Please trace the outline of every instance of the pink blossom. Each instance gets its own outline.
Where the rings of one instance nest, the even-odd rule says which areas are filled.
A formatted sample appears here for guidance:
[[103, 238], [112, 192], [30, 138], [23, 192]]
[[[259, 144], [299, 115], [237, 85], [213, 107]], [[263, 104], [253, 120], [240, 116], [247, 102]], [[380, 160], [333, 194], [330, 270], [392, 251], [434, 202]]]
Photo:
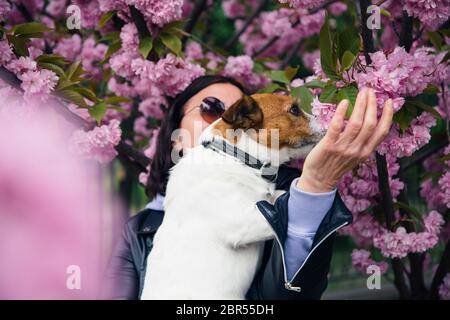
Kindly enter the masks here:
[[288, 9], [279, 9], [279, 10], [267, 12], [262, 13], [260, 17], [261, 21], [261, 29], [264, 34], [269, 37], [278, 36], [282, 35], [292, 30], [292, 26], [291, 24], [290, 17], [292, 14], [292, 10]]
[[196, 42], [192, 41], [190, 42], [188, 42], [186, 46], [185, 51], [186, 60], [189, 61], [195, 60], [197, 59], [201, 59], [204, 57], [201, 45]]
[[316, 118], [316, 120], [322, 130], [324, 130], [328, 129], [329, 122], [330, 122], [336, 110], [336, 105], [334, 104], [328, 103], [324, 103], [320, 102], [317, 96], [313, 99], [312, 106], [312, 113]]
[[413, 232], [407, 233], [404, 227], [398, 227], [395, 232], [385, 231], [381, 236], [374, 238], [374, 246], [379, 249], [385, 257], [396, 258], [403, 258], [409, 253], [417, 253], [424, 252], [434, 247], [439, 240], [438, 236], [444, 223], [443, 217], [436, 211], [431, 211], [423, 220], [425, 231], [417, 233], [418, 232]]
[[303, 9], [308, 9], [315, 8], [321, 5], [326, 1], [324, 0], [277, 0], [281, 3], [288, 3], [291, 7]]
[[63, 15], [66, 13], [67, 5], [67, 1], [65, 0], [54, 0], [50, 1], [46, 8], [46, 10], [50, 15], [54, 17], [58, 17]]
[[386, 272], [388, 268], [388, 264], [385, 262], [377, 262], [371, 259], [370, 256], [370, 252], [366, 250], [355, 250], [357, 249], [353, 250], [351, 255], [352, 259], [352, 263], [356, 270], [364, 274], [367, 274], [367, 268], [371, 266], [376, 266], [380, 269], [380, 273], [382, 274], [386, 273]]
[[167, 95], [172, 97], [176, 95], [186, 88], [192, 81], [200, 76], [204, 75], [205, 71], [201, 66], [187, 62], [184, 60], [169, 53], [165, 58], [159, 60], [155, 65], [153, 71], [149, 76], [151, 81], [158, 84], [158, 87]]
[[332, 15], [338, 16], [345, 12], [347, 9], [347, 4], [346, 4], [342, 2], [335, 2], [337, 3], [332, 3], [328, 8]]
[[78, 5], [81, 10], [81, 24], [83, 28], [89, 28], [93, 29], [97, 26], [100, 19], [102, 15], [102, 11], [100, 9], [99, 5], [98, 0], [73, 0], [73, 4]]
[[[80, 53], [81, 51], [82, 46], [82, 42], [81, 37], [77, 34], [75, 34], [68, 38], [63, 38], [59, 41], [54, 49], [54, 53], [60, 55], [66, 59], [70, 61], [75, 61], [75, 60]], [[85, 54], [86, 56], [86, 51]]]
[[404, 7], [409, 16], [416, 17], [425, 25], [430, 28], [434, 29], [447, 20], [450, 15], [450, 2], [447, 0], [404, 0], [405, 4]]
[[11, 8], [10, 4], [6, 1], [0, 1], [0, 22], [6, 20], [11, 10]]
[[222, 2], [222, 8], [225, 16], [232, 19], [234, 18], [243, 17], [246, 15], [246, 9], [242, 2], [238, 0], [225, 0], [223, 1]]
[[313, 67], [315, 63], [319, 58], [320, 60], [320, 51], [318, 50], [316, 50], [312, 52], [306, 52], [302, 54], [303, 63], [306, 68], [310, 70], [313, 70]]
[[167, 103], [164, 97], [162, 96], [151, 96], [142, 101], [139, 105], [139, 111], [140, 111], [147, 117], [152, 117], [157, 119], [161, 119], [164, 115], [164, 113], [161, 107], [162, 105], [166, 105]]
[[256, 90], [262, 87], [267, 83], [267, 78], [258, 75], [253, 72], [254, 63], [250, 56], [244, 55], [241, 56], [232, 56], [228, 57], [227, 62], [223, 70], [223, 75], [234, 78], [241, 82], [252, 90]]
[[133, 5], [139, 10], [154, 24], [161, 26], [170, 22], [181, 19], [182, 13], [183, 0], [162, 1], [158, 0], [127, 0], [127, 5]]
[[122, 48], [126, 51], [137, 51], [139, 44], [138, 32], [136, 27], [134, 23], [128, 23], [123, 26], [120, 33], [120, 37], [122, 44]]
[[39, 71], [28, 71], [19, 76], [19, 77], [22, 82], [21, 87], [25, 92], [25, 98], [29, 99], [36, 98], [36, 97], [45, 100], [49, 97], [47, 95], [53, 91], [59, 79], [57, 75], [53, 72], [49, 70], [43, 69]]
[[6, 41], [0, 41], [0, 65], [3, 66], [10, 62], [13, 59], [14, 55], [10, 44]]
[[103, 125], [99, 127], [95, 127], [93, 130], [86, 132], [82, 130], [78, 130], [74, 132], [70, 140], [71, 148], [75, 153], [86, 158], [92, 158], [101, 163], [106, 163], [117, 157], [117, 151], [113, 148], [120, 142], [121, 134], [120, 124], [118, 120], [113, 120], [107, 125]]
[[145, 137], [149, 136], [150, 132], [150, 131], [147, 127], [147, 118], [145, 117], [139, 117], [135, 120], [134, 125], [134, 130], [138, 136], [139, 135]]
[[443, 280], [442, 284], [439, 287], [439, 293], [440, 299], [445, 300], [450, 300], [450, 273], [447, 273]]
[[450, 172], [447, 171], [439, 180], [438, 183], [443, 193], [443, 202], [446, 204], [447, 208], [450, 208]]
[[35, 71], [37, 68], [37, 63], [29, 57], [18, 57], [20, 58], [11, 61], [7, 66], [8, 70], [9, 70], [19, 75], [25, 72], [30, 71]]
[[93, 37], [86, 39], [83, 45], [80, 57], [82, 64], [84, 70], [93, 76], [98, 78], [101, 77], [102, 70], [98, 65], [97, 67], [98, 62], [102, 61], [108, 48], [105, 44], [99, 43], [97, 45]]

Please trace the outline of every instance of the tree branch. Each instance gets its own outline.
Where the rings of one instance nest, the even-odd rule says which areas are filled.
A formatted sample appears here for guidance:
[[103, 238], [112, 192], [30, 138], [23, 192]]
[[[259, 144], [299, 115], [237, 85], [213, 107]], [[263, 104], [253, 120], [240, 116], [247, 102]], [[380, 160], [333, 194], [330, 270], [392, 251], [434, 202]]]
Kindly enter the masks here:
[[[258, 56], [264, 52], [270, 47], [277, 41], [280, 39], [280, 36], [275, 36], [271, 38], [270, 38], [268, 42], [259, 49], [255, 51], [252, 55], [252, 59]], [[309, 15], [316, 13], [321, 10], [338, 1], [340, 0], [330, 0], [326, 2], [321, 6], [313, 9], [312, 9], [308, 12], [308, 16]], [[292, 27], [295, 27], [300, 23], [301, 17], [299, 17], [292, 25]]]
[[[203, 11], [207, 8], [207, 4], [208, 0], [198, 0], [192, 12], [191, 17], [187, 23], [184, 29], [185, 33], [191, 33], [195, 26]], [[182, 42], [183, 46], [184, 46], [187, 40], [187, 39], [186, 35], [182, 37]]]
[[[385, 214], [387, 228], [392, 231], [393, 229], [395, 217], [394, 212], [395, 213], [392, 195], [389, 183], [389, 179], [386, 158], [378, 153], [376, 153], [376, 163], [377, 167], [379, 188], [381, 196], [380, 204]], [[370, 53], [375, 51], [372, 34], [372, 31], [367, 26], [367, 18], [368, 20], [367, 8], [372, 3], [368, 0], [360, 0], [361, 32], [363, 40], [364, 53], [367, 65], [371, 63]], [[406, 299], [409, 295], [409, 291], [404, 277], [402, 261], [395, 257], [391, 262], [394, 273], [394, 283], [399, 293], [401, 299]]]
[[439, 265], [436, 271], [433, 279], [432, 282], [430, 290], [430, 298], [435, 300], [439, 299], [439, 288], [442, 283], [444, 278], [447, 273], [450, 273], [450, 240], [448, 240], [448, 241], [445, 248]]

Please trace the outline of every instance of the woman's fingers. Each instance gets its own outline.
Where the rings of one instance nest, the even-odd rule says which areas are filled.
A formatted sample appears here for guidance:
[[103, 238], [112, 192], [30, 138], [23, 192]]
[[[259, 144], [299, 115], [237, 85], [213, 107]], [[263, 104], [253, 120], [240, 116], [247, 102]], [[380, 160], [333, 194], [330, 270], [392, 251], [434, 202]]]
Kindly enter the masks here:
[[364, 117], [360, 132], [353, 142], [354, 145], [361, 146], [365, 146], [367, 141], [374, 133], [374, 131], [377, 126], [377, 105], [375, 93], [372, 89], [367, 89], [367, 106]]
[[347, 124], [343, 134], [343, 139], [348, 142], [352, 142], [359, 133], [362, 127], [363, 122], [365, 114], [367, 103], [367, 95], [368, 89], [364, 88], [358, 93], [353, 111], [351, 116]]
[[341, 133], [344, 125], [344, 120], [346, 112], [348, 107], [349, 101], [347, 100], [342, 100], [338, 105], [334, 115], [333, 116], [332, 120], [330, 122], [329, 127], [326, 134], [326, 137], [332, 141], [336, 141]]
[[368, 140], [364, 149], [364, 157], [369, 156], [384, 139], [388, 134], [390, 130], [392, 124], [393, 114], [394, 114], [393, 109], [393, 104], [391, 99], [386, 101], [386, 102], [382, 112], [382, 115], [374, 132], [372, 137]]

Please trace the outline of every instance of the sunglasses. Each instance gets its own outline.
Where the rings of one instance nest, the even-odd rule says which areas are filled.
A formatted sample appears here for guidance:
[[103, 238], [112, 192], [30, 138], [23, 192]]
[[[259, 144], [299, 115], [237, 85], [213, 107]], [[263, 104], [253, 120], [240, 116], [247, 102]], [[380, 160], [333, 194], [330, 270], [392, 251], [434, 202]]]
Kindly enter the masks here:
[[196, 108], [200, 108], [200, 113], [204, 121], [205, 120], [209, 124], [213, 122], [221, 117], [225, 111], [225, 106], [223, 102], [218, 99], [214, 97], [207, 97], [205, 98], [204, 98], [199, 106], [193, 108], [184, 115], [186, 115]]

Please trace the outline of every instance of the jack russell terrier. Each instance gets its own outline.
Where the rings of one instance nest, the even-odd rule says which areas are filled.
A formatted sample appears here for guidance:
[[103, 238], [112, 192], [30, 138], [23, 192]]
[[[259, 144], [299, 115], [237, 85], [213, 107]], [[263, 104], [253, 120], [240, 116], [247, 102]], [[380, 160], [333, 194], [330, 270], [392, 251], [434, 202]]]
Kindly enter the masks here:
[[[285, 191], [275, 189], [275, 180], [278, 165], [289, 160], [305, 157], [322, 136], [312, 117], [301, 111], [295, 99], [289, 96], [274, 94], [256, 94], [251, 96], [245, 96], [226, 110], [222, 116], [202, 132], [199, 145], [189, 150], [171, 170], [164, 201], [165, 216], [162, 223], [154, 237], [153, 247], [148, 257], [144, 288], [140, 299], [244, 299], [259, 265], [265, 241], [274, 238], [274, 231], [256, 207], [256, 202], [264, 200], [272, 202]], [[230, 131], [234, 132], [230, 138]]]

